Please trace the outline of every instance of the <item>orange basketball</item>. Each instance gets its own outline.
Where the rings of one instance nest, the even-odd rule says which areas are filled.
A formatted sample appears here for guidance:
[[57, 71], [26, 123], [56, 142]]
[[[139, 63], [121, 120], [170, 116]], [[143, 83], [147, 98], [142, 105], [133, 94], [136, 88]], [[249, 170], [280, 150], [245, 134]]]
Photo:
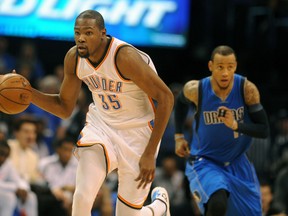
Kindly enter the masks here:
[[31, 86], [28, 80], [24, 77], [18, 74], [14, 73], [10, 73], [4, 75], [0, 77], [0, 111], [1, 111], [7, 114], [15, 114], [23, 112], [29, 105], [32, 99], [32, 93]]

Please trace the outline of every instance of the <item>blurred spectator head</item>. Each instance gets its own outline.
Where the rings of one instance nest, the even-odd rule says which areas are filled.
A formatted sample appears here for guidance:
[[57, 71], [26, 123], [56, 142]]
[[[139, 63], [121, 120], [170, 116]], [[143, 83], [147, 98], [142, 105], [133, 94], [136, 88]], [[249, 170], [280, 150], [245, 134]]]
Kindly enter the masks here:
[[171, 178], [175, 173], [178, 169], [178, 164], [176, 159], [175, 156], [172, 155], [168, 155], [162, 159], [162, 166], [164, 173], [163, 171], [164, 175], [168, 178]]
[[55, 66], [54, 71], [54, 75], [58, 77], [59, 81], [62, 82], [64, 77], [64, 66], [63, 64], [59, 64]]
[[22, 116], [18, 118], [16, 118], [14, 123], [13, 126], [14, 126], [14, 130], [13, 130], [15, 138], [17, 139], [21, 147], [24, 149], [31, 147], [36, 144], [37, 134], [37, 122], [33, 117], [27, 116]]
[[54, 94], [59, 93], [61, 83], [57, 77], [58, 76], [52, 75], [47, 75], [40, 80], [39, 85], [39, 90], [44, 92], [47, 93]]
[[33, 60], [37, 58], [37, 50], [35, 44], [31, 41], [24, 41], [21, 46], [20, 51], [20, 58], [27, 61], [35, 61]]
[[261, 196], [262, 208], [262, 212], [266, 215], [269, 210], [273, 199], [273, 195], [272, 188], [269, 182], [268, 181], [260, 180], [260, 186]]
[[73, 154], [74, 142], [75, 142], [74, 139], [73, 139], [69, 137], [65, 137], [65, 138], [58, 140], [55, 141], [56, 154], [57, 153], [60, 161], [63, 166], [64, 166], [68, 163], [71, 158]]

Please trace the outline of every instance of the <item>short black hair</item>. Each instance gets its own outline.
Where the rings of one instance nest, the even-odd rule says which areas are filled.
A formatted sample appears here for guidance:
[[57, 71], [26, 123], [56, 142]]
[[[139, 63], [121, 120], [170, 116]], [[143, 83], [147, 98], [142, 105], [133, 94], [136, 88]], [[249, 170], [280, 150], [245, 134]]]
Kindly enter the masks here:
[[93, 10], [86, 10], [82, 12], [77, 16], [76, 21], [79, 19], [95, 19], [96, 23], [99, 28], [99, 29], [103, 29], [105, 28], [105, 24], [103, 16], [97, 11]]
[[76, 141], [75, 140], [75, 139], [70, 136], [65, 136], [65, 137], [60, 139], [56, 139], [53, 144], [54, 144], [54, 148], [56, 149], [62, 147], [64, 143], [72, 143], [74, 146]]
[[30, 116], [22, 116], [16, 119], [15, 120], [13, 123], [13, 127], [14, 131], [19, 131], [21, 128], [23, 124], [28, 123], [34, 124], [37, 130], [37, 121], [34, 117]]
[[236, 59], [236, 54], [234, 50], [229, 46], [225, 45], [222, 45], [218, 46], [213, 50], [211, 55], [210, 60], [213, 61], [216, 54], [221, 54], [219, 55], [227, 56], [233, 54], [234, 54], [234, 55]]

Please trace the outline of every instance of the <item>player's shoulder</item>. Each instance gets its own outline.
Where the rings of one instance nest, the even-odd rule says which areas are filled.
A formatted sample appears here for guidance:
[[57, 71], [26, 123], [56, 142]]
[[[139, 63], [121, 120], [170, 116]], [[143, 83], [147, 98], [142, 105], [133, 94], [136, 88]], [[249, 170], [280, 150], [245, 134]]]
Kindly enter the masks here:
[[67, 52], [65, 56], [64, 62], [65, 72], [66, 70], [69, 74], [69, 72], [74, 73], [76, 67], [77, 57], [77, 48], [78, 47], [74, 46], [70, 48]]
[[75, 59], [77, 54], [77, 49], [76, 45], [72, 47], [67, 51], [65, 58], [66, 60], [67, 58], [67, 60], [72, 58]]
[[189, 80], [191, 81], [186, 82], [184, 86], [184, 91], [193, 91], [197, 90], [198, 91], [199, 84], [199, 80]]
[[258, 89], [256, 85], [251, 81], [246, 78], [244, 82], [244, 94], [245, 102], [247, 105], [251, 105], [255, 104], [260, 103], [260, 94]]
[[183, 88], [183, 92], [186, 98], [195, 103], [196, 104], [197, 104], [198, 98], [198, 94], [199, 80], [191, 80], [187, 82], [186, 82]]

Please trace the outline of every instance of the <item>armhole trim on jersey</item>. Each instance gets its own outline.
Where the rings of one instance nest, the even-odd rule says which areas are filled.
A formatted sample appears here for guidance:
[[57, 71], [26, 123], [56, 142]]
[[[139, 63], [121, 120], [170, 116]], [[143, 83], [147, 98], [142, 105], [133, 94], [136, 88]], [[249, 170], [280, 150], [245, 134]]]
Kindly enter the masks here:
[[118, 55], [120, 49], [122, 49], [124, 47], [131, 47], [131, 46], [127, 44], [123, 44], [119, 46], [118, 46], [115, 52], [114, 60], [115, 68], [116, 71], [120, 78], [124, 81], [131, 81], [131, 80], [123, 76], [117, 65], [116, 59]]
[[198, 98], [197, 111], [195, 115], [195, 118], [196, 126], [195, 130], [198, 131], [200, 116], [201, 112], [202, 100], [202, 96], [203, 92], [202, 87], [202, 80], [199, 80], [198, 91]]

